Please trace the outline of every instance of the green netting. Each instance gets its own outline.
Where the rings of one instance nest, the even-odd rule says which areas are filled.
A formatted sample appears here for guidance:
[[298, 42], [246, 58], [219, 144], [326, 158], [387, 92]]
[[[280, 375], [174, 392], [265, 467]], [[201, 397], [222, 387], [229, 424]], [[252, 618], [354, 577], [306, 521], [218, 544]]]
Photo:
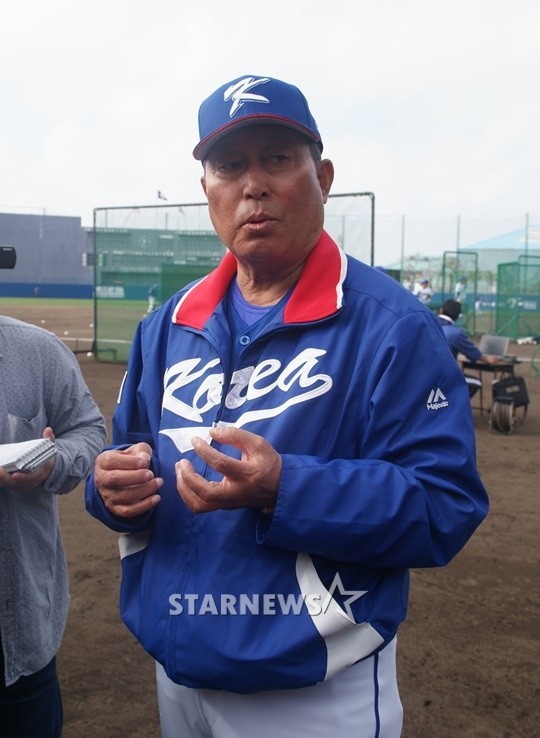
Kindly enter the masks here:
[[[138, 322], [153, 309], [149, 299], [151, 291], [158, 306], [185, 285], [209, 273], [220, 262], [225, 250], [213, 230], [206, 203], [102, 208], [94, 209], [94, 308], [95, 326], [94, 353], [99, 360], [122, 362], [127, 360], [134, 331]], [[330, 196], [325, 211], [325, 229], [344, 250], [369, 264], [373, 264], [374, 242], [374, 198], [372, 193], [351, 193]]]
[[540, 257], [523, 255], [515, 262], [499, 264], [498, 269], [496, 311], [496, 333], [514, 339], [531, 336], [536, 337], [540, 335]]
[[[462, 304], [462, 314], [460, 318], [460, 324], [470, 333], [476, 333], [476, 323], [477, 315], [476, 304], [479, 291], [486, 291], [486, 286], [483, 282], [479, 285], [478, 256], [477, 252], [455, 251], [446, 251], [443, 255], [442, 273], [441, 304], [447, 299], [456, 299]], [[432, 305], [434, 309], [441, 306]]]

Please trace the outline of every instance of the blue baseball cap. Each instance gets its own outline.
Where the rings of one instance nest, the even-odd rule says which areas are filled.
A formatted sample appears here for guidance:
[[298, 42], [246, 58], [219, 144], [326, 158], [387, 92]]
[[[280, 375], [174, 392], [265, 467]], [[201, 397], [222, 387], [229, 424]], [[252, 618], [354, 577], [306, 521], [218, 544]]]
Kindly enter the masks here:
[[256, 124], [273, 124], [285, 126], [297, 131], [317, 143], [322, 151], [323, 145], [315, 120], [310, 112], [306, 98], [296, 86], [268, 77], [249, 76], [245, 75], [223, 85], [208, 97], [200, 106], [198, 119], [200, 140], [192, 153], [196, 160], [204, 160], [212, 146], [221, 138], [241, 127]]

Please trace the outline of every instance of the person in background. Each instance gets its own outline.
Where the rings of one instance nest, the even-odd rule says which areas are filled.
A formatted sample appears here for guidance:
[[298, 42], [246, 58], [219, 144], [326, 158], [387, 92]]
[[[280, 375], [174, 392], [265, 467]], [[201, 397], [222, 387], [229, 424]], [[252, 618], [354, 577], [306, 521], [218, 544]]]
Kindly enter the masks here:
[[[478, 348], [470, 339], [467, 335], [464, 329], [455, 324], [461, 314], [462, 306], [460, 301], [449, 299], [444, 302], [439, 311], [439, 319], [446, 340], [455, 359], [458, 359], [458, 354], [463, 354], [470, 362], [480, 362], [490, 364], [496, 364], [500, 362], [500, 358], [494, 356], [482, 354]], [[464, 374], [469, 390], [470, 397], [474, 396], [481, 386], [481, 381], [477, 376]]]
[[415, 286], [415, 282], [413, 277], [411, 275], [407, 275], [409, 276], [406, 276], [402, 283], [405, 289], [410, 292], [413, 292]]
[[463, 304], [466, 300], [467, 294], [467, 280], [465, 276], [461, 276], [455, 284], [454, 293], [455, 300]]
[[413, 293], [423, 304], [427, 305], [432, 302], [433, 293], [428, 279], [424, 278], [414, 287]]
[[162, 737], [263, 738], [376, 736], [398, 738], [403, 714], [396, 678], [396, 632], [405, 616], [410, 567], [444, 566], [465, 544], [487, 513], [489, 501], [475, 464], [475, 439], [465, 382], [457, 364], [448, 361], [449, 352], [435, 314], [388, 276], [344, 253], [324, 229], [324, 209], [335, 174], [331, 160], [322, 157], [323, 142], [305, 97], [297, 87], [274, 78], [246, 75], [222, 85], [203, 102], [199, 111], [200, 138], [193, 155], [202, 162], [201, 182], [215, 231], [228, 251], [215, 271], [181, 290], [138, 326], [113, 423], [113, 446], [100, 454], [86, 488], [87, 510], [122, 536], [122, 619], [155, 660]]
[[148, 295], [148, 301], [147, 314], [151, 313], [156, 309], [158, 289], [158, 284], [154, 284], [149, 288]]
[[57, 503], [58, 495], [70, 492], [85, 478], [105, 442], [105, 423], [83, 379], [75, 355], [56, 336], [42, 329], [11, 318], [0, 316], [0, 385], [2, 389], [0, 401], [0, 442], [6, 444], [42, 437], [54, 440], [57, 448], [56, 455], [32, 472], [8, 472], [0, 466], [0, 735], [5, 738], [58, 738], [62, 734], [63, 710], [55, 658], [62, 638], [67, 616], [69, 597], [66, 565], [59, 527]]

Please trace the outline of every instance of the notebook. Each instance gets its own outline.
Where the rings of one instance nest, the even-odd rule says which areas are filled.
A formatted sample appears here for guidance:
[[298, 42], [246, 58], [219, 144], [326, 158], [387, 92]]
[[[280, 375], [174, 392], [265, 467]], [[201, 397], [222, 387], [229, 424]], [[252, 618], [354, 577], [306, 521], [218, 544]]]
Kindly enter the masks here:
[[0, 466], [7, 472], [21, 471], [26, 472], [32, 471], [44, 463], [56, 454], [56, 446], [54, 442], [46, 438], [41, 438], [22, 442], [0, 445]]

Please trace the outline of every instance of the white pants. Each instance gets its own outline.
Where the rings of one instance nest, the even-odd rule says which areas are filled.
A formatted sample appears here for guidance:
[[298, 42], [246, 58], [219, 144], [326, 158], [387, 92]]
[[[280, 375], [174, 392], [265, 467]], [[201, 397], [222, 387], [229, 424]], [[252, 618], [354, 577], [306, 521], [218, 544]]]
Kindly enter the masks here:
[[400, 738], [403, 712], [398, 692], [396, 673], [396, 638], [390, 644], [378, 654], [356, 664], [326, 681], [307, 688], [263, 692], [252, 694], [239, 694], [220, 690], [192, 689], [176, 684], [169, 679], [161, 665], [156, 664], [157, 689], [162, 738], [271, 738]]

